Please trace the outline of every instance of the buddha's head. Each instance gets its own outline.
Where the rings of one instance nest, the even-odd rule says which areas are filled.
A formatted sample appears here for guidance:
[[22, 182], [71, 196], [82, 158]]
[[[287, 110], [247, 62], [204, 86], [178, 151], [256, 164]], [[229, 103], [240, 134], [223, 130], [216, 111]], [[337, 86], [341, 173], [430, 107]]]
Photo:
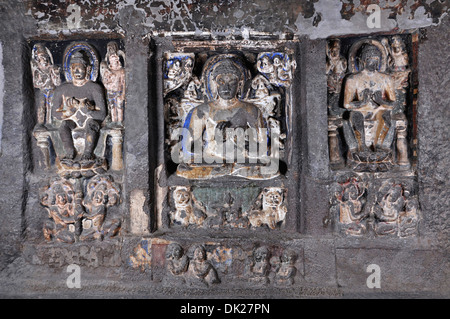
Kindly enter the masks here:
[[215, 68], [212, 75], [216, 88], [218, 97], [224, 100], [230, 100], [236, 98], [240, 89], [243, 87], [243, 81], [241, 71], [237, 65], [233, 61], [229, 59], [225, 59], [218, 62], [218, 64]]
[[380, 68], [382, 57], [382, 55], [380, 51], [376, 46], [369, 44], [364, 46], [361, 52], [361, 60], [363, 68], [367, 70], [372, 72], [376, 71]]
[[91, 68], [84, 55], [79, 51], [78, 51], [73, 54], [73, 55], [70, 61], [70, 71], [73, 79], [77, 81], [86, 80], [89, 78], [89, 74]]

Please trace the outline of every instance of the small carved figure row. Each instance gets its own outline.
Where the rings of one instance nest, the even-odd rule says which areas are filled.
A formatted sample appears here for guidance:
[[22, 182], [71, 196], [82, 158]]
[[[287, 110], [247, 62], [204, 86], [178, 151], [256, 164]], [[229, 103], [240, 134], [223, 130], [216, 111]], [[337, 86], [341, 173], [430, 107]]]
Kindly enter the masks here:
[[[199, 244], [191, 246], [186, 253], [182, 246], [177, 243], [172, 243], [167, 246], [165, 257], [166, 275], [163, 282], [168, 283], [176, 282], [186, 284], [190, 286], [194, 286], [207, 287], [212, 285], [221, 283], [218, 272], [214, 265], [213, 261], [208, 259], [208, 254], [204, 246]], [[293, 250], [285, 249], [280, 256], [275, 256], [269, 248], [265, 246], [261, 246], [254, 249], [246, 262], [245, 268], [243, 274], [247, 281], [259, 286], [264, 286], [271, 283], [283, 286], [294, 284], [297, 271], [295, 264], [297, 259], [297, 255]]]
[[[111, 169], [116, 170], [122, 170], [122, 153], [123, 117], [125, 101], [125, 54], [120, 50], [116, 42], [109, 42], [104, 60], [100, 64], [98, 54], [92, 45], [84, 42], [74, 42], [65, 49], [62, 65], [66, 82], [61, 84], [60, 68], [55, 65], [52, 54], [44, 44], [39, 43], [33, 46], [31, 65], [34, 87], [39, 90], [37, 97], [37, 123], [34, 130], [34, 135], [44, 155], [44, 164], [46, 168], [50, 168], [50, 140], [56, 155], [56, 164], [61, 175], [70, 175], [72, 171], [80, 172], [80, 167], [91, 176], [97, 174], [98, 169], [104, 170], [105, 166], [103, 159], [107, 136], [111, 137], [113, 145]], [[101, 83], [96, 83], [99, 71], [101, 76]]]
[[357, 178], [350, 178], [344, 182], [335, 184], [331, 201], [331, 211], [336, 217], [337, 223], [339, 230], [348, 235], [357, 236], [361, 236], [372, 230], [378, 236], [392, 236], [405, 237], [417, 235], [418, 227], [421, 217], [417, 196], [412, 194], [411, 188], [400, 183], [396, 183], [391, 180], [385, 181], [378, 190], [375, 201], [372, 207], [368, 207], [367, 203], [369, 190], [367, 183], [359, 181]]
[[118, 184], [114, 182], [111, 176], [105, 175], [98, 175], [84, 182], [80, 179], [56, 179], [50, 185], [45, 187], [41, 190], [40, 197], [41, 204], [47, 209], [49, 219], [44, 222], [43, 231], [45, 240], [68, 243], [73, 243], [79, 241], [101, 240], [116, 236], [120, 230], [121, 226], [121, 220], [118, 215], [108, 211], [108, 208], [118, 205], [121, 200], [120, 188]]
[[287, 210], [284, 200], [286, 190], [278, 187], [268, 187], [263, 189], [252, 204], [249, 209], [244, 208], [241, 202], [237, 200], [231, 192], [227, 192], [223, 195], [223, 199], [211, 205], [206, 205], [200, 201], [195, 197], [191, 187], [185, 186], [178, 186], [173, 188], [172, 193], [173, 203], [174, 209], [169, 213], [170, 223], [172, 227], [180, 226], [187, 227], [192, 225], [196, 227], [213, 228], [223, 227], [242, 228], [250, 228], [267, 227], [271, 230], [281, 226], [284, 222]]

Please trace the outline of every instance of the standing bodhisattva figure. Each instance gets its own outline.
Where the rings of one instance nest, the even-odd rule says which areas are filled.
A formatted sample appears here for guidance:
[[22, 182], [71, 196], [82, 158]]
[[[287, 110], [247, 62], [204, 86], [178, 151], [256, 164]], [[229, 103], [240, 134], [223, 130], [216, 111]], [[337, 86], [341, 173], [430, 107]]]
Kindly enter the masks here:
[[120, 50], [115, 42], [110, 42], [107, 47], [107, 53], [105, 59], [100, 66], [100, 72], [102, 79], [102, 81], [107, 91], [108, 107], [110, 114], [110, 119], [112, 123], [122, 125], [124, 116], [125, 90], [125, 70], [120, 60], [120, 56], [125, 57], [124, 53]]

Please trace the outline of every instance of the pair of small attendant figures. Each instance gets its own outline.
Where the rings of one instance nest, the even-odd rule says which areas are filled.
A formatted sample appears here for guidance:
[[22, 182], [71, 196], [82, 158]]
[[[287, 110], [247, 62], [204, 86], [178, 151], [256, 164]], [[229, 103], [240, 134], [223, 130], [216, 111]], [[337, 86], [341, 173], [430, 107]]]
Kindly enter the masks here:
[[[270, 251], [267, 247], [262, 246], [255, 249], [245, 268], [244, 272], [251, 283], [264, 286], [269, 284], [272, 280], [274, 284], [282, 286], [294, 284], [295, 278], [297, 271], [295, 264], [297, 257], [293, 251], [289, 249], [284, 250], [281, 257], [273, 256], [272, 258]], [[274, 274], [273, 278], [270, 277], [272, 270]]]
[[216, 270], [207, 258], [206, 251], [202, 245], [195, 245], [190, 249], [189, 258], [184, 252], [183, 248], [178, 243], [172, 243], [167, 247], [166, 254], [166, 266], [168, 271], [171, 276], [171, 280], [179, 280], [183, 283], [187, 283], [191, 286], [208, 286], [214, 284], [221, 283]]

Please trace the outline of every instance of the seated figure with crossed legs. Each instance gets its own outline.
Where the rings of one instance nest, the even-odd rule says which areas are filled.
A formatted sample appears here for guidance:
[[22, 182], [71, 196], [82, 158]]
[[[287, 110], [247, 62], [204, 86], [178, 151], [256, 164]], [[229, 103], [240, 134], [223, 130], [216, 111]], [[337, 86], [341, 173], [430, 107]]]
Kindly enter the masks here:
[[396, 127], [395, 122], [401, 114], [394, 114], [397, 104], [394, 79], [389, 75], [379, 71], [382, 56], [379, 48], [371, 44], [366, 44], [361, 51], [361, 70], [347, 78], [344, 91], [344, 108], [348, 110], [348, 118], [344, 123], [344, 134], [349, 150], [349, 163], [356, 163], [355, 170], [383, 171], [389, 169], [392, 161], [392, 147]]

